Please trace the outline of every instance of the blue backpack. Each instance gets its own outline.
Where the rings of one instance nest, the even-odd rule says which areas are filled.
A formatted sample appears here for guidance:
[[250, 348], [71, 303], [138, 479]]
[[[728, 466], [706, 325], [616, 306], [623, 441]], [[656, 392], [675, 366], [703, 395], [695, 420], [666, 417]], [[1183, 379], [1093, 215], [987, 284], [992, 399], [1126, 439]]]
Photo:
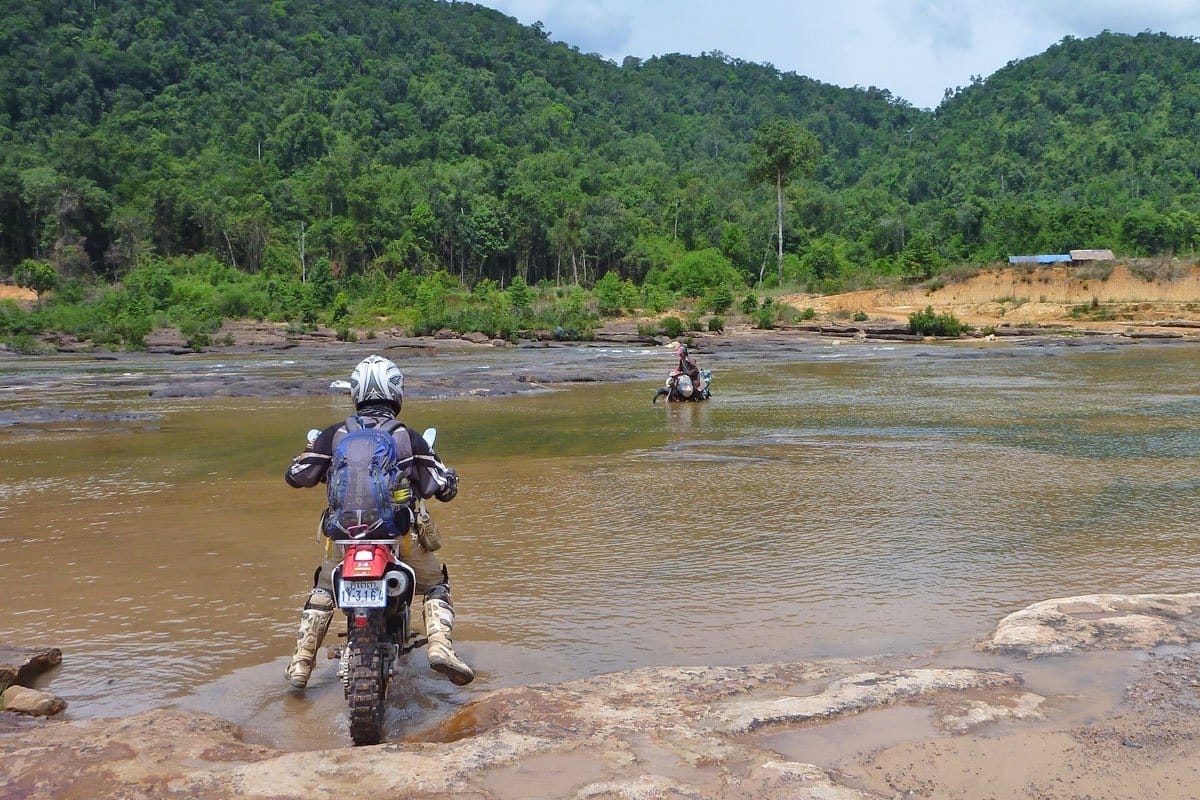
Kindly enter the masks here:
[[397, 514], [391, 494], [401, 476], [401, 456], [393, 431], [404, 426], [397, 420], [391, 420], [377, 427], [365, 427], [361, 418], [354, 415], [345, 421], [347, 432], [335, 445], [327, 478], [328, 510], [324, 519], [324, 534], [334, 539], [395, 538], [405, 535], [411, 522], [406, 513]]

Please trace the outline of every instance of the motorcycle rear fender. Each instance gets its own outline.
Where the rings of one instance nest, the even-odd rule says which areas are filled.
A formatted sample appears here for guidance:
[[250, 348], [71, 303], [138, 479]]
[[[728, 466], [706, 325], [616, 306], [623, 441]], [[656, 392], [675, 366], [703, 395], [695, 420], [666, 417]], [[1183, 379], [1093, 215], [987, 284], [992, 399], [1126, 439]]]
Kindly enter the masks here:
[[376, 580], [383, 578], [385, 573], [394, 560], [393, 554], [390, 546], [384, 543], [364, 543], [348, 545], [341, 566], [341, 574], [344, 579], [353, 579]]

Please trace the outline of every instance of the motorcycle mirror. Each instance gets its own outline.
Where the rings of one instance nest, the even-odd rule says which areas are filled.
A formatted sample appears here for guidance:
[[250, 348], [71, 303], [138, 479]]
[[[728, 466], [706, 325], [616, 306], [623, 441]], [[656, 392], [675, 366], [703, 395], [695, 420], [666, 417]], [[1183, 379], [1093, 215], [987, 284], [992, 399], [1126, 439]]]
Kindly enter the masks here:
[[319, 429], [310, 429], [307, 433], [306, 437], [308, 445], [311, 446], [315, 443], [321, 432]]
[[436, 428], [430, 427], [423, 432], [422, 437], [432, 449], [437, 433]]

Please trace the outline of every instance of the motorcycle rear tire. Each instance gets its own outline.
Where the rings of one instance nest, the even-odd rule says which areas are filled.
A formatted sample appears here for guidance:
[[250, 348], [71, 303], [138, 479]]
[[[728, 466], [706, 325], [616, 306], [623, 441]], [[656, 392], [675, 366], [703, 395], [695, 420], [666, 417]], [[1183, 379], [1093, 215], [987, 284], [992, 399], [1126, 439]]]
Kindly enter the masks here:
[[390, 665], [385, 659], [383, 653], [389, 652], [382, 617], [372, 614], [366, 626], [360, 627], [349, 625], [346, 645], [349, 650], [349, 673], [346, 693], [349, 709], [350, 735], [355, 746], [379, 744], [383, 738], [383, 723]]

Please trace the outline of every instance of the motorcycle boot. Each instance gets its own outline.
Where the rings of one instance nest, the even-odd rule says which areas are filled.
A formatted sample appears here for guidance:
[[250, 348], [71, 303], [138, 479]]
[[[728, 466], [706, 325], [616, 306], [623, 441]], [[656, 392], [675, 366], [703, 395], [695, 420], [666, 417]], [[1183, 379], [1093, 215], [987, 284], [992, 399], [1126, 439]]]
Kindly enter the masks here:
[[290, 684], [297, 689], [305, 689], [314, 666], [317, 653], [328, 630], [334, 613], [335, 604], [331, 595], [323, 589], [313, 589], [302, 612], [302, 617], [298, 633], [295, 653], [285, 671], [285, 676]]
[[424, 593], [423, 615], [427, 640], [427, 653], [430, 668], [444, 675], [456, 685], [465, 685], [474, 680], [474, 672], [454, 651], [451, 635], [453, 624], [454, 614], [448, 583], [442, 583], [433, 586]]

